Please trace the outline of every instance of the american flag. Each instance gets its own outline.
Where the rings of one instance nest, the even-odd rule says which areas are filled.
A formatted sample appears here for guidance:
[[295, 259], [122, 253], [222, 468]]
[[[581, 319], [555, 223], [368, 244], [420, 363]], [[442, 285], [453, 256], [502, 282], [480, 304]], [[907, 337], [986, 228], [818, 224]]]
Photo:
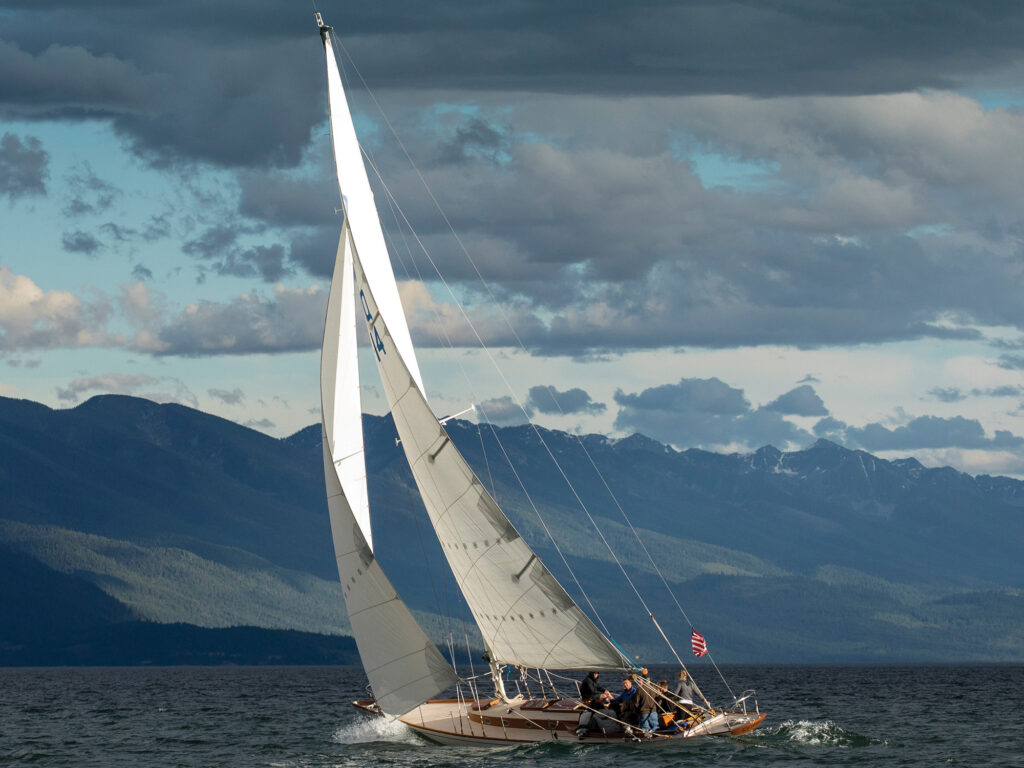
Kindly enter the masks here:
[[691, 637], [691, 644], [692, 650], [695, 656], [700, 657], [704, 655], [708, 652], [706, 641], [703, 635], [694, 630], [693, 629]]

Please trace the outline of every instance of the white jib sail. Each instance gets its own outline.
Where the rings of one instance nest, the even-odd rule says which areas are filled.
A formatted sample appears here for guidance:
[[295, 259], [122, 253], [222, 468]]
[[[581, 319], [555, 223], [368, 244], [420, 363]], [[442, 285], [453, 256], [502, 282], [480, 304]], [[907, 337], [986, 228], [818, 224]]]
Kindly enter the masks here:
[[370, 546], [367, 487], [361, 421], [352, 262], [346, 225], [339, 244], [328, 304], [321, 363], [321, 386], [324, 470], [332, 534], [339, 573], [352, 630], [367, 676], [381, 709], [390, 715], [401, 716], [454, 684], [458, 678], [396, 592], [374, 556]]
[[338, 182], [346, 218], [350, 226], [352, 238], [363, 260], [364, 268], [380, 304], [393, 319], [392, 323], [395, 342], [405, 359], [421, 393], [425, 393], [409, 330], [399, 296], [392, 266], [352, 120], [329, 34], [322, 34], [326, 55], [331, 131]]
[[494, 660], [529, 667], [568, 669], [619, 669], [629, 666], [623, 656], [580, 609], [517, 532], [448, 437], [417, 386], [390, 333], [390, 317], [383, 314], [362, 265], [361, 255], [356, 245], [354, 253], [358, 307], [367, 325], [395, 425], [419, 490], [452, 571], [480, 629], [488, 651]]

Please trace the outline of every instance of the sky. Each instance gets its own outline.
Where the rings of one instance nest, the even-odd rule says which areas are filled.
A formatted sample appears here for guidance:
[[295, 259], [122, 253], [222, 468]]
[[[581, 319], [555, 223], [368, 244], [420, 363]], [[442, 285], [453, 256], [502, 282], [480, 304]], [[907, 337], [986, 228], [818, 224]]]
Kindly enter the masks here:
[[[766, 444], [795, 451], [823, 438], [885, 457], [915, 456], [926, 465], [1024, 478], [1024, 5], [1014, 2], [807, 0], [744, 2], [317, 2], [336, 34], [358, 133], [381, 178], [370, 172], [429, 395], [440, 417], [478, 404], [477, 417], [507, 425], [531, 418], [542, 426], [621, 437], [637, 431], [677, 447], [747, 452]], [[319, 349], [329, 277], [341, 224], [330, 152], [323, 53], [309, 4], [276, 0], [0, 0], [0, 394], [67, 409], [103, 392], [128, 394], [195, 407], [280, 437], [319, 418]], [[369, 350], [361, 358], [365, 410], [386, 410]]]

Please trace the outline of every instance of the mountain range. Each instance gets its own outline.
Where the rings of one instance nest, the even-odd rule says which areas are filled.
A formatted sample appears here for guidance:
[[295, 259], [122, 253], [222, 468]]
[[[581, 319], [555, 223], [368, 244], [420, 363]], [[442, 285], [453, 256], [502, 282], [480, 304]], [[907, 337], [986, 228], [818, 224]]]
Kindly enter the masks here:
[[[523, 427], [500, 428], [454, 420], [446, 424], [451, 436], [524, 536], [570, 592], [631, 653], [651, 662], [671, 658], [629, 582], [638, 590], [680, 652], [687, 650], [691, 620], [720, 662], [1023, 661], [1024, 657], [1024, 481], [966, 474], [947, 468], [926, 468], [912, 458], [889, 461], [822, 440], [796, 453], [765, 447], [750, 455], [677, 450], [637, 434], [620, 440]], [[335, 568], [324, 495], [319, 425], [279, 439], [180, 405], [105, 394], [63, 411], [25, 400], [0, 400], [0, 664], [139, 663], [347, 663], [356, 661]], [[388, 417], [363, 417], [376, 553], [401, 593], [433, 637], [475, 646], [469, 616], [443, 560]]]

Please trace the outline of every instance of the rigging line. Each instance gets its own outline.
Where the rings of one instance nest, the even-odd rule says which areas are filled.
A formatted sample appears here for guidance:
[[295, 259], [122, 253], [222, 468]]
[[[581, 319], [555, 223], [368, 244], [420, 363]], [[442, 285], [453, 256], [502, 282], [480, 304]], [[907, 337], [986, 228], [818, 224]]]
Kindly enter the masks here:
[[[425, 284], [424, 280], [405, 232], [395, 210], [396, 202], [388, 192], [385, 196], [397, 230], [401, 235], [409, 261], [407, 265], [390, 233], [382, 228], [383, 233], [390, 247], [390, 252], [394, 253], [407, 279], [412, 279], [414, 271], [416, 279]], [[459, 616], [455, 617], [448, 598], [448, 581], [445, 577], [442, 581], [444, 592], [446, 609], [450, 620], [457, 621], [465, 627], [469, 624], [476, 625], [472, 612], [464, 598], [460, 600], [461, 594], [457, 590], [453, 601], [457, 608]], [[439, 345], [448, 349], [455, 349], [444, 328], [440, 311], [435, 307], [431, 307], [437, 324], [432, 332]], [[360, 150], [379, 179], [381, 178], [371, 151], [359, 144]], [[464, 378], [468, 379], [463, 369]]]
[[[411, 279], [413, 270], [417, 279], [425, 285], [425, 282], [403, 228], [395, 210], [397, 203], [389, 191], [384, 195], [395, 223], [395, 228], [401, 235], [409, 260], [409, 265], [406, 264], [390, 233], [381, 229], [392, 251], [398, 259], [406, 278]], [[445, 348], [453, 350], [454, 346], [444, 327], [439, 309], [432, 307], [436, 323], [433, 334], [437, 342]], [[469, 623], [476, 624], [471, 610], [464, 599], [459, 600], [460, 595], [457, 591], [454, 602], [460, 613], [458, 620], [463, 626], [467, 624], [465, 617], [468, 613]], [[372, 153], [360, 144], [360, 150], [379, 179], [381, 178]], [[448, 600], [448, 580], [443, 578], [446, 609], [448, 610], [450, 619], [455, 619]], [[459, 366], [467, 383], [469, 379], [460, 362]]]
[[[508, 390], [517, 404], [526, 416], [530, 425], [552, 460], [588, 518], [597, 533], [602, 540], [647, 613], [650, 617], [672, 652], [682, 665], [682, 661], [647, 605], [639, 591], [620, 562], [563, 469], [544, 439], [536, 425], [529, 418], [524, 406], [517, 396], [485, 344], [449, 285], [444, 279], [425, 247], [406, 217], [400, 206], [395, 199], [395, 204], [405, 220], [411, 231], [444, 285], [455, 301], [460, 311], [506, 385]], [[480, 271], [465, 245], [416, 164], [375, 95], [369, 87], [351, 56], [343, 44], [338, 40], [339, 46], [374, 103], [406, 158], [415, 172], [421, 183], [448, 227], [463, 253], [472, 267], [477, 277], [488, 293], [502, 318], [521, 349], [528, 354], [525, 345], [508, 318], [487, 282]], [[375, 166], [375, 172], [387, 191], [388, 197], [394, 198]], [[652, 563], [664, 583], [664, 579], [652, 558]], [[673, 593], [673, 598], [682, 612], [682, 609]], [[646, 552], [646, 547], [641, 540], [641, 545]], [[602, 480], [607, 488], [607, 483], [601, 475]], [[636, 532], [630, 524], [635, 536]]]
[[[401, 208], [383, 180], [371, 154], [367, 149], [361, 147], [364, 156], [380, 182], [384, 188], [389, 207], [396, 221], [396, 228], [402, 233], [403, 239], [409, 252], [409, 260], [419, 280], [425, 282], [414, 255], [405, 236], [405, 230], [397, 219], [396, 206], [401, 213]], [[608, 630], [592, 602], [560, 550], [551, 532], [547, 527], [538, 509], [534, 505], [534, 511], [544, 527], [545, 531], [587, 603], [607, 634]], [[440, 330], [434, 332], [435, 338], [450, 350], [455, 350], [454, 344], [443, 326], [441, 312], [434, 307], [434, 314], [438, 322], [437, 328]], [[482, 451], [492, 487], [495, 485], [491, 473], [490, 466], [479, 425], [478, 423], [477, 431], [481, 441]], [[472, 382], [460, 360], [458, 364], [461, 373], [470, 390], [473, 390]], [[386, 237], [397, 256], [397, 249], [391, 236], [385, 232]], [[406, 225], [416, 238], [416, 233], [402, 211], [402, 217], [406, 220]], [[533, 507], [533, 503], [521, 480], [520, 485]], [[409, 274], [408, 268], [399, 256], [403, 269]], [[462, 607], [465, 600], [463, 595], [463, 601], [459, 602], [457, 594], [456, 599], [459, 606]], [[495, 438], [499, 446], [503, 448], [500, 440], [495, 433]], [[507, 460], [510, 466], [514, 470], [511, 460], [506, 454]], [[466, 608], [472, 618], [472, 612], [466, 603]], [[474, 399], [480, 401], [475, 392], [472, 392]]]
[[[460, 312], [490, 360], [492, 365], [504, 382], [507, 388], [511, 391], [510, 385], [466, 313], [461, 304], [455, 296], [454, 292], [441, 273], [426, 247], [410, 222], [368, 153], [363, 149], [364, 157], [377, 178], [390, 202], [401, 216], [403, 221], [445, 287], [453, 298]], [[570, 565], [522, 480], [502, 442], [494, 429], [493, 424], [488, 420], [492, 433], [529, 504], [570, 575], [606, 634], [611, 634], [599, 613]], [[442, 323], [441, 332], [448, 349], [454, 350], [454, 346]], [[456, 358], [460, 371], [472, 391], [472, 384], [461, 361]], [[481, 404], [480, 408], [486, 418], [486, 412]], [[435, 316], [440, 316], [439, 310], [435, 310]], [[549, 448], [548, 455], [555, 459]], [[539, 437], [536, 426], [531, 425]], [[517, 400], [517, 403], [522, 410], [522, 404]], [[547, 447], [541, 436], [541, 442]], [[562, 469], [555, 460], [555, 465]], [[416, 267], [418, 275], [420, 270]]]
[[[493, 423], [488, 420], [488, 425], [509, 467], [532, 509], [537, 517], [565, 567], [606, 635], [610, 633], [605, 623], [569, 563], [524, 484], [501, 440], [497, 435]], [[487, 419], [486, 411], [481, 403], [480, 408], [482, 416]]]
[[[525, 413], [525, 409], [513, 390], [504, 373], [496, 361], [449, 284], [440, 271], [422, 240], [411, 224], [372, 160], [366, 158], [387, 196], [391, 198], [417, 243], [440, 280], [452, 297], [460, 313], [518, 406]], [[599, 528], [536, 425], [529, 421], [531, 428], [555, 465], [624, 576], [652, 620], [657, 624], [655, 618]], [[488, 421], [505, 458], [539, 520], [561, 559], [606, 633], [610, 632], [566, 559], [544, 519], [525, 486], [495, 430], [492, 423]]]
[[479, 423], [477, 423], [477, 433], [480, 441], [482, 454], [486, 467], [491, 488], [491, 495], [495, 500], [497, 502], [495, 485], [489, 462], [481, 428]]
[[[365, 88], [367, 93], [373, 101], [396, 141], [443, 219], [472, 267], [482, 285], [484, 286], [492, 300], [492, 304], [496, 307], [522, 351], [527, 352], [524, 343], [515, 330], [487, 282], [484, 278], [460, 237], [413, 159], [375, 95], [369, 87], [351, 56], [340, 40], [338, 44]], [[598, 534], [608, 548], [610, 553], [636, 594], [644, 608], [655, 623], [657, 622], [633, 582], [629, 578], [614, 552], [610, 546], [576, 492], [561, 466], [557, 461], [535, 425], [530, 421], [531, 426], [566, 481], [570, 489], [581, 505]], [[437, 268], [427, 252], [427, 256], [442, 282], [449, 291], [473, 332], [499, 372], [513, 398], [526, 415], [526, 411], [522, 403], [515, 394], [503, 373], [493, 360], [488, 349], [472, 324], [454, 293]], [[678, 655], [665, 635], [661, 632], [673, 653], [678, 659]], [[426, 253], [426, 249], [413, 229], [414, 236]], [[397, 207], [401, 212], [401, 206]]]
[[[592, 455], [578, 434], [573, 434], [574, 438], [591, 465], [636, 540], [645, 554], [652, 567], [683, 617], [692, 631], [694, 627], [692, 623], [640, 535], [632, 523], [604, 475], [597, 465]], [[656, 626], [670, 649], [682, 668], [686, 670], [686, 666], [661, 628], [655, 620]], [[552, 395], [552, 399], [561, 416], [566, 415], [556, 398]], [[712, 658], [711, 660], [727, 689], [729, 688], [728, 684]]]
[[[456, 619], [451, 608], [447, 579], [442, 578], [442, 588], [444, 600], [443, 610], [434, 577], [434, 569], [429, 557], [422, 531], [421, 522], [418, 515], [413, 515], [423, 557], [439, 617], [443, 620], [443, 630], [450, 635], [453, 631]], [[392, 249], [398, 257], [404, 272], [409, 276], [409, 271], [393, 242]], [[411, 259], [412, 253], [403, 232], [403, 239]], [[347, 72], [343, 66], [341, 70], [344, 78], [348, 82]], [[382, 234], [391, 242], [390, 234], [382, 230]], [[397, 225], [398, 219], [392, 206], [391, 211]], [[360, 143], [360, 150], [366, 152]], [[463, 623], [460, 619], [459, 623]]]
[[[463, 318], [519, 408], [526, 414], [525, 408], [513, 389], [507, 378], [456, 296], [453, 290], [437, 266], [426, 247], [408, 219], [376, 167], [367, 155], [367, 160], [386, 193], [390, 197], [441, 282], [451, 295]], [[642, 605], [678, 660], [677, 654], [638, 590], [591, 514], [537, 426], [528, 420], [529, 425], [562, 477], [579, 505]], [[545, 530], [591, 607], [600, 618], [557, 544], [523, 484], [499, 438], [499, 444], [505, 457]], [[606, 626], [601, 619], [602, 626], [607, 634], [610, 634]]]
[[[723, 674], [714, 660], [710, 652], [705, 655], [707, 655], [717, 673], [731, 696], [735, 700], [736, 697]], [[703, 693], [701, 693], [701, 694], [703, 698]]]
[[[609, 633], [607, 628], [596, 609], [583, 588], [575, 574], [569, 566], [564, 555], [561, 550], [550, 531], [547, 525], [533, 501], [526, 490], [524, 485], [515, 470], [508, 455], [499, 439], [498, 442], [504, 453], [509, 464], [517, 478], [533, 509], [538, 518], [541, 522], [548, 536], [570, 574], [587, 601], [591, 609], [604, 628], [606, 633]], [[412, 227], [404, 213], [401, 209], [401, 207], [394, 198], [387, 186], [384, 182], [375, 164], [371, 158], [367, 157], [368, 161], [376, 174], [381, 183], [384, 187], [388, 196], [401, 213], [403, 218], [416, 240], [420, 247], [423, 251], [431, 265], [451, 295], [455, 298], [451, 287], [444, 279], [430, 255], [421, 240]], [[407, 158], [413, 166], [422, 181], [422, 176], [419, 172], [408, 153], [404, 145], [398, 137], [391, 122], [387, 117], [373, 93], [370, 90], [354, 62], [343, 45], [335, 36], [335, 40], [340, 48], [344, 51], [345, 55], [349, 60], [353, 68], [362, 81], [364, 86], [381, 113], [386, 123], [388, 124], [389, 128], [401, 147]], [[485, 351], [490, 359], [492, 364], [505, 382], [506, 386], [511, 392], [511, 388], [501, 369], [497, 366], [489, 350], [483, 342], [476, 330], [469, 319], [457, 298], [455, 300], [458, 307], [463, 316], [477, 338], [480, 342], [482, 347]], [[549, 448], [548, 449], [549, 456], [555, 461], [556, 466], [558, 466], [557, 462], [554, 457]], [[474, 263], [474, 268], [482, 282], [484, 282], [478, 271]], [[459, 241], [464, 253], [466, 252], [464, 245]], [[518, 406], [522, 409], [522, 404], [518, 402], [518, 398], [516, 398]], [[435, 205], [439, 205], [435, 199], [431, 193], [431, 196], [434, 200]], [[593, 524], [593, 519], [588, 512], [588, 516]], [[451, 224], [447, 221], [447, 217], [445, 217], [448, 225], [451, 229]], [[361, 148], [361, 151], [366, 155], [365, 149]], [[533, 426], [535, 432], [537, 431], [535, 426]], [[449, 345], [451, 348], [451, 343], [449, 339]], [[541, 442], [544, 443], [543, 438], [541, 438]], [[564, 471], [562, 473], [564, 478], [565, 476]], [[520, 340], [520, 345], [522, 348], [522, 344]], [[414, 259], [412, 263], [416, 263]], [[506, 317], [506, 319], [506, 325], [508, 322]], [[460, 361], [460, 369], [462, 367]], [[495, 434], [496, 440], [497, 438], [496, 432]], [[565, 479], [568, 483], [568, 478]], [[492, 426], [492, 433], [493, 431], [493, 424]], [[538, 433], [538, 437], [540, 437], [539, 432]], [[570, 484], [570, 488], [572, 488], [571, 483]], [[634, 591], [636, 591], [635, 586], [634, 587]], [[573, 488], [574, 493], [575, 495], [575, 490]], [[403, 233], [403, 239], [404, 237], [404, 231]], [[561, 472], [561, 467], [559, 467], [559, 468]], [[464, 368], [463, 373], [465, 374]], [[425, 180], [423, 182], [425, 185]], [[620, 568], [621, 570], [621, 563]]]
[[[451, 632], [456, 618], [451, 608], [451, 603], [449, 599], [448, 583], [446, 578], [442, 578], [445, 608], [443, 615], [448, 628], [447, 632]], [[403, 272], [407, 278], [411, 277], [410, 270], [390, 234], [382, 228], [382, 232], [390, 246], [391, 252], [395, 253]], [[428, 564], [428, 571], [433, 587], [433, 567], [427, 559], [425, 543], [422, 537], [419, 515], [414, 515], [424, 554], [424, 559]], [[398, 223], [398, 219], [389, 200], [389, 207], [398, 229], [402, 234], [405, 245], [410, 257], [410, 261], [415, 265], [407, 240]], [[360, 145], [361, 151], [369, 157], [369, 153]], [[440, 605], [438, 606], [439, 614], [441, 611]], [[458, 620], [462, 622], [461, 615]]]

